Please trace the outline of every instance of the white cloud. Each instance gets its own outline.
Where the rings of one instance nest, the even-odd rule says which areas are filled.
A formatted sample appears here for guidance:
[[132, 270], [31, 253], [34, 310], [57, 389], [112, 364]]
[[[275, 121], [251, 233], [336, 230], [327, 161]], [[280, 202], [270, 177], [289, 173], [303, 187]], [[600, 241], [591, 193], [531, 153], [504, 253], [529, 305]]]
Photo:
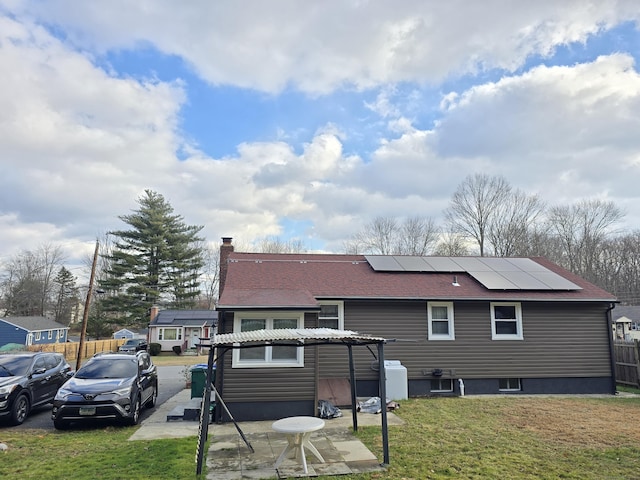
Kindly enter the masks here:
[[[345, 239], [376, 215], [424, 215], [438, 218], [460, 180], [474, 171], [505, 175], [511, 183], [553, 202], [592, 196], [611, 198], [631, 207], [638, 199], [640, 78], [630, 55], [606, 55], [593, 62], [559, 67], [540, 67], [507, 75], [501, 80], [443, 93], [438, 123], [418, 129], [406, 111], [432, 108], [417, 88], [396, 88], [393, 82], [434, 82], [444, 77], [481, 68], [519, 69], [530, 54], [551, 52], [557, 45], [580, 40], [624, 18], [634, 18], [631, 2], [561, 2], [518, 3], [518, 8], [504, 8], [510, 2], [322, 2], [311, 8], [303, 2], [285, 2], [277, 9], [269, 2], [249, 2], [241, 9], [234, 9], [235, 2], [89, 2], [20, 3], [25, 11], [76, 30], [65, 30], [75, 41], [74, 47], [18, 14], [18, 18], [0, 17], [0, 142], [3, 152], [0, 180], [0, 226], [8, 233], [0, 237], [0, 249], [5, 256], [19, 248], [32, 248], [50, 241], [82, 242], [82, 254], [91, 253], [93, 239], [103, 231], [122, 226], [116, 217], [136, 208], [135, 198], [147, 187], [163, 194], [188, 223], [205, 225], [204, 237], [214, 242], [223, 234], [250, 240], [267, 235], [282, 235], [282, 219], [313, 220], [313, 235], [337, 251]], [[281, 132], [279, 141], [243, 142], [232, 155], [212, 159], [180, 136], [180, 117], [189, 85], [126, 77], [97, 67], [94, 55], [111, 48], [132, 48], [141, 42], [186, 59], [206, 80], [274, 91], [290, 83], [312, 92], [324, 92], [344, 83], [360, 86], [384, 84], [369, 107], [386, 121], [387, 134], [368, 156], [346, 152], [343, 125], [324, 124], [302, 145], [289, 139], [291, 132]], [[179, 161], [176, 151], [186, 152], [187, 158]]]
[[397, 82], [436, 82], [451, 75], [493, 68], [515, 71], [532, 55], [549, 55], [560, 45], [584, 41], [590, 36], [624, 20], [637, 21], [640, 17], [640, 6], [636, 1], [592, 0], [541, 0], [534, 2], [487, 0], [480, 2], [465, 0], [434, 1], [408, 0], [404, 2], [328, 0], [311, 5], [296, 0], [244, 1], [240, 9], [235, 1], [194, 0], [179, 3], [167, 0], [130, 2], [125, 0], [78, 2], [71, 0], [52, 0], [47, 2], [23, 2], [21, 10], [44, 21], [60, 25], [78, 45], [102, 51], [150, 45], [169, 55], [177, 55], [191, 64], [196, 72], [212, 84], [227, 84], [275, 92], [291, 84], [307, 92], [327, 92], [346, 84], [362, 88]]

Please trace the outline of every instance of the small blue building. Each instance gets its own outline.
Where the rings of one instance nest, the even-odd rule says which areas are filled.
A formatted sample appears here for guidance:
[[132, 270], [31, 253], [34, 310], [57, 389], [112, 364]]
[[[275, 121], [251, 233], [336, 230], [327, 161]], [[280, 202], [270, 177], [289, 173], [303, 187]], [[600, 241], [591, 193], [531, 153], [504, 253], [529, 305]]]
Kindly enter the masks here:
[[56, 343], [62, 343], [66, 342], [69, 328], [60, 323], [54, 321], [41, 316], [26, 316], [20, 317], [16, 316], [14, 317], [6, 317], [0, 318], [0, 347], [9, 343], [15, 343], [25, 345], [32, 345]]

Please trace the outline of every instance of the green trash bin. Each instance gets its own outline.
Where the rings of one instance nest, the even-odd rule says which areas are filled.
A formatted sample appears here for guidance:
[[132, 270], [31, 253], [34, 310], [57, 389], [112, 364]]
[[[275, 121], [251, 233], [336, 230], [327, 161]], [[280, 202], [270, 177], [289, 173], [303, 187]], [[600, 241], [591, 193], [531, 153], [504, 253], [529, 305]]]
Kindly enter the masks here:
[[[203, 396], [206, 384], [207, 364], [197, 364], [190, 368], [191, 374], [191, 398], [200, 398]], [[212, 382], [215, 382], [215, 365], [213, 368], [213, 375]]]

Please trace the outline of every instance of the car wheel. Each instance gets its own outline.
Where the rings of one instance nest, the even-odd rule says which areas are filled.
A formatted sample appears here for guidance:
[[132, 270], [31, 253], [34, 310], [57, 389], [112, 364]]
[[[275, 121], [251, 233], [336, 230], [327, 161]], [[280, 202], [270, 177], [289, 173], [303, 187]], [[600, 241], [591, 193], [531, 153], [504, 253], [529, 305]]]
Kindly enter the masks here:
[[62, 420], [58, 419], [54, 419], [54, 427], [58, 430], [65, 430], [69, 428], [69, 422]]
[[138, 424], [140, 419], [141, 403], [140, 397], [138, 396], [134, 404], [133, 409], [131, 413], [131, 416], [128, 423], [131, 425], [136, 425]]
[[19, 425], [23, 423], [27, 416], [30, 410], [30, 403], [29, 399], [26, 394], [20, 394], [15, 400], [11, 408], [11, 423], [15, 425]]
[[154, 387], [152, 395], [148, 401], [147, 400], [146, 407], [148, 408], [152, 408], [156, 405], [157, 401], [158, 394], [158, 390], [157, 383]]

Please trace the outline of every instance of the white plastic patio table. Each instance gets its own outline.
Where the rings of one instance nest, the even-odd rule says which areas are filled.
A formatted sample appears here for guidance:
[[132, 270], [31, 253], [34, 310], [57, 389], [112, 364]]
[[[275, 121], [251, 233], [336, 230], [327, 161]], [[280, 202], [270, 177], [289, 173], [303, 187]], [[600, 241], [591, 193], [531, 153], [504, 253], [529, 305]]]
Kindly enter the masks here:
[[276, 461], [274, 467], [277, 468], [286, 457], [289, 452], [294, 450], [296, 458], [300, 455], [305, 474], [308, 474], [307, 464], [305, 456], [305, 447], [323, 464], [324, 460], [314, 445], [310, 442], [310, 437], [313, 432], [320, 430], [325, 427], [325, 422], [321, 418], [306, 416], [294, 416], [275, 421], [271, 426], [274, 431], [286, 434], [288, 443], [285, 448]]

